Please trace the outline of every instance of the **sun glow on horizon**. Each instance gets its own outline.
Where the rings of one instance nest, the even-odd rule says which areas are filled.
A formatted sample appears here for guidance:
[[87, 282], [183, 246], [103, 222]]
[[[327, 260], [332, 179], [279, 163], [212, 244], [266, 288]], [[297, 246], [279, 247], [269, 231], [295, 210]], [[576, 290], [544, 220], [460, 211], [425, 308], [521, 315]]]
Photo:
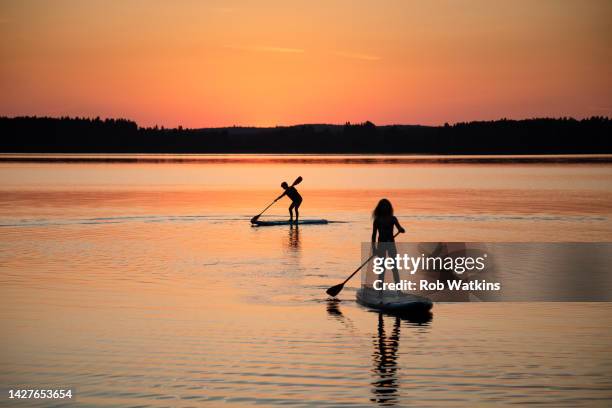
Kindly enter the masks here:
[[521, 0], [509, 3], [436, 1], [349, 2], [265, 1], [255, 3], [235, 1], [199, 2], [68, 0], [46, 3], [28, 0], [3, 2], [0, 6], [0, 82], [2, 89], [0, 115], [96, 116], [132, 118], [142, 126], [203, 127], [242, 125], [272, 126], [305, 123], [335, 123], [354, 122], [436, 124], [459, 121], [550, 116], [575, 116], [612, 115], [612, 3], [607, 1], [571, 2]]

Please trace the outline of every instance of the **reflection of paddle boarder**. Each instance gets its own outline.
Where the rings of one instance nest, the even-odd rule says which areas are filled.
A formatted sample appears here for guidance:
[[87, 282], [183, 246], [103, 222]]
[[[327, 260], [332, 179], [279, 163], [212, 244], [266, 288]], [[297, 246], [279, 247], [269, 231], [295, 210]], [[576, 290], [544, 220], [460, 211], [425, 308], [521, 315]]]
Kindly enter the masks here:
[[377, 375], [372, 385], [373, 397], [370, 401], [375, 402], [381, 405], [395, 405], [398, 401], [398, 380], [397, 376], [398, 366], [397, 362], [400, 337], [400, 317], [395, 317], [392, 331], [389, 337], [385, 331], [383, 314], [379, 312], [378, 319], [378, 329], [377, 334], [374, 338], [374, 351], [372, 355], [374, 364], [373, 372]]
[[414, 340], [420, 340], [419, 337], [426, 335], [428, 330], [423, 330], [423, 326], [427, 326], [431, 320], [431, 314], [429, 313], [411, 318], [404, 318], [397, 316], [393, 316], [393, 326], [391, 332], [385, 329], [385, 317], [383, 313], [378, 313], [378, 318], [377, 333], [373, 338], [373, 342], [374, 350], [372, 354], [374, 379], [372, 383], [372, 396], [370, 401], [381, 406], [394, 406], [401, 402], [399, 398], [400, 383], [398, 375], [399, 366], [398, 362], [401, 330], [401, 321], [410, 322], [410, 326], [418, 327], [420, 329], [415, 332], [418, 337]]
[[295, 226], [291, 225], [289, 231], [288, 245], [289, 249], [298, 250], [299, 250], [300, 245], [299, 236], [299, 227], [300, 226], [296, 225]]
[[[392, 205], [389, 200], [383, 198], [378, 203], [372, 214], [373, 222], [373, 228], [371, 241], [373, 250], [375, 250], [375, 243], [378, 234], [378, 248], [377, 255], [380, 257], [385, 257], [395, 258], [397, 251], [395, 244], [393, 231], [395, 226], [400, 233], [405, 233], [404, 228], [400, 225], [398, 220], [394, 215], [394, 211]], [[394, 263], [393, 272], [395, 283], [400, 283], [399, 271]], [[380, 279], [384, 281], [384, 272]]]
[[290, 218], [290, 222], [293, 222], [293, 209], [295, 209], [295, 223], [298, 224], [299, 214], [299, 208], [302, 202], [302, 197], [294, 186], [296, 183], [290, 186], [289, 186], [287, 182], [282, 182], [281, 186], [285, 191], [274, 201], [277, 201], [284, 196], [286, 196], [290, 198], [292, 202], [289, 208]]

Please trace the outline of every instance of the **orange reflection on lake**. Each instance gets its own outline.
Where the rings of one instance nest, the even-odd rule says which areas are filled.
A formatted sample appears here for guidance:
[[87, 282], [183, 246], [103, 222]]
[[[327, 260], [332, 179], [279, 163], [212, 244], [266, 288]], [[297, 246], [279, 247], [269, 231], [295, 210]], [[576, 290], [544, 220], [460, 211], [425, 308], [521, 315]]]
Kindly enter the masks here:
[[[0, 162], [0, 323], [5, 328], [0, 384], [58, 384], [76, 387], [80, 404], [103, 406], [230, 405], [416, 405], [530, 403], [586, 405], [611, 399], [610, 356], [612, 309], [608, 303], [435, 304], [433, 318], [420, 321], [398, 319], [370, 312], [354, 302], [358, 278], [341, 293], [339, 302], [329, 302], [324, 289], [343, 280], [360, 262], [360, 242], [368, 240], [371, 232], [370, 212], [380, 197], [389, 197], [407, 233], [400, 238], [407, 241], [608, 241], [612, 238], [612, 166], [608, 164], [320, 163], [263, 160], [249, 163], [58, 163]], [[279, 182], [303, 176], [299, 189], [303, 196], [302, 217], [340, 221], [326, 225], [254, 228], [247, 222], [281, 192]], [[285, 218], [287, 199], [274, 205], [264, 219]]]

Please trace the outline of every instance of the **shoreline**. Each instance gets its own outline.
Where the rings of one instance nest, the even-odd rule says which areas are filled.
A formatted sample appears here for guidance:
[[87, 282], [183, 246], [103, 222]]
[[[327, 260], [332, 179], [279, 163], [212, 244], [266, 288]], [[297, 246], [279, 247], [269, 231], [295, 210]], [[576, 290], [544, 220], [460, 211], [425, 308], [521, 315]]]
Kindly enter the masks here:
[[461, 164], [467, 163], [472, 164], [540, 164], [544, 163], [561, 164], [601, 164], [612, 163], [612, 154], [578, 154], [516, 155], [411, 155], [401, 154], [397, 155], [381, 154], [322, 154], [238, 153], [183, 154], [171, 153], [0, 153], [0, 162], [48, 162], [71, 163], [96, 162], [111, 163], [232, 163], [297, 163], [330, 164], [422, 164], [434, 163]]

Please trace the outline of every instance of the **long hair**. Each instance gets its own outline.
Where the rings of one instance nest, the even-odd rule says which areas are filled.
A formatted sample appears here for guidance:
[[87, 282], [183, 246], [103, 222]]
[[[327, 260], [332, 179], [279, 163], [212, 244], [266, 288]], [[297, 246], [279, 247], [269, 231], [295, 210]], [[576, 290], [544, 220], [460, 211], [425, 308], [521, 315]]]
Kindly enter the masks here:
[[393, 207], [389, 200], [385, 198], [382, 198], [378, 203], [372, 214], [372, 218], [376, 219], [376, 218], [388, 216], [393, 216], [394, 212]]

